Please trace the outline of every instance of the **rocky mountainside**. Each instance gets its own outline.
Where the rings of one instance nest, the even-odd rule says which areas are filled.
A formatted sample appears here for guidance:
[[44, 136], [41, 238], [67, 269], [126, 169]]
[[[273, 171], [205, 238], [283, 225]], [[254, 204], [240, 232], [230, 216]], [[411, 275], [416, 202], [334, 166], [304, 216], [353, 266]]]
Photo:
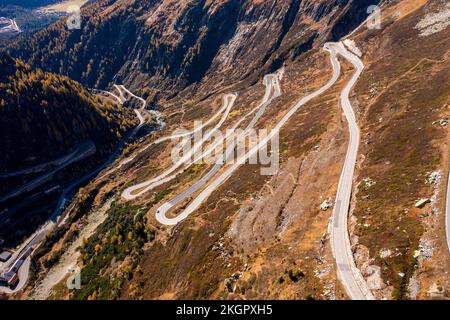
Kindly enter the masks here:
[[209, 82], [211, 86], [223, 82], [232, 83], [252, 76], [256, 79], [266, 72], [280, 67], [285, 60], [292, 59], [313, 47], [318, 47], [326, 40], [337, 39], [353, 28], [365, 18], [367, 5], [379, 2], [374, 0], [355, 1], [351, 0], [314, 1], [310, 0], [287, 0], [270, 1], [236, 0], [208, 1], [202, 0], [138, 0], [100, 0], [83, 9], [82, 17], [82, 30], [68, 31], [63, 20], [28, 39], [18, 42], [10, 51], [13, 56], [19, 57], [36, 67], [66, 75], [90, 87], [106, 88], [114, 82], [125, 83], [136, 89], [148, 88], [142, 93], [151, 98], [170, 97], [176, 92], [191, 85]]
[[[349, 235], [350, 244], [343, 256], [351, 256], [371, 294], [378, 299], [450, 298], [450, 261], [445, 240], [445, 177], [449, 169], [448, 122], [450, 115], [448, 5], [445, 0], [401, 0], [381, 1], [382, 16], [378, 29], [360, 23], [367, 17], [367, 7], [379, 1], [337, 0], [191, 0], [99, 0], [83, 9], [82, 30], [67, 30], [63, 20], [9, 47], [9, 53], [45, 70], [69, 76], [88, 87], [109, 88], [113, 84], [121, 84], [160, 107], [166, 124], [160, 132], [142, 138], [129, 145], [113, 164], [78, 193], [64, 225], [59, 227], [45, 240], [34, 258], [34, 276], [26, 288], [15, 296], [19, 298], [122, 299], [350, 299], [350, 295], [338, 274], [331, 238], [336, 228]], [[170, 224], [230, 167], [223, 168], [209, 176], [213, 165], [204, 162], [188, 165], [177, 173], [166, 171], [173, 165], [171, 157], [175, 141], [155, 142], [181, 128], [191, 128], [194, 120], [207, 120], [221, 108], [224, 94], [236, 93], [236, 100], [219, 130], [224, 131], [242, 120], [240, 128], [252, 123], [255, 129], [273, 129], [287, 114], [291, 116], [280, 131], [280, 170], [272, 176], [260, 175], [261, 165], [246, 164], [238, 167], [193, 211], [176, 225]], [[350, 58], [339, 55], [340, 75], [331, 87], [290, 114], [293, 108], [331, 80], [335, 67], [323, 45], [327, 41], [337, 41], [343, 37], [341, 44], [344, 51], [352, 51], [364, 66], [348, 97], [361, 135], [354, 175], [350, 177], [348, 225], [344, 228], [333, 220], [333, 208], [339, 206], [336, 196], [349, 144], [349, 119], [343, 115], [345, 88], [356, 73]], [[264, 104], [264, 75], [275, 72], [270, 79], [278, 79], [280, 95]], [[67, 267], [80, 266], [81, 290], [69, 290], [65, 285]], [[258, 106], [261, 112], [254, 122], [243, 118]], [[207, 183], [186, 197], [182, 196], [208, 176]], [[147, 193], [141, 185], [147, 181], [157, 181]], [[160, 211], [175, 203], [162, 222]], [[135, 194], [125, 191], [136, 185]]]

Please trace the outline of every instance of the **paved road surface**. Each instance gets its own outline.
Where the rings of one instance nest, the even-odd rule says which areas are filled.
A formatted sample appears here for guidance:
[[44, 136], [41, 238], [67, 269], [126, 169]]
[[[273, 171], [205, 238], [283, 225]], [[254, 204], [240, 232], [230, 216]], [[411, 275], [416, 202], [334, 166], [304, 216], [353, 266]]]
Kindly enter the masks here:
[[[349, 98], [350, 92], [361, 74], [364, 67], [360, 59], [348, 51], [342, 43], [327, 43], [324, 48], [330, 52], [330, 57], [333, 69], [333, 75], [329, 82], [318, 90], [302, 99], [284, 115], [267, 137], [238, 160], [215, 179], [193, 200], [181, 214], [174, 218], [168, 218], [164, 215], [173, 205], [200, 189], [208, 180], [214, 176], [217, 171], [212, 170], [193, 186], [162, 206], [158, 209], [157, 217], [160, 222], [169, 225], [174, 225], [185, 219], [201, 205], [211, 194], [215, 190], [231, 176], [233, 172], [260, 149], [266, 145], [275, 134], [285, 125], [295, 112], [307, 103], [327, 90], [336, 82], [340, 75], [341, 68], [337, 58], [338, 53], [354, 65], [356, 72], [344, 88], [341, 94], [341, 105], [349, 124], [350, 140], [344, 166], [339, 184], [335, 207], [333, 211], [333, 229], [332, 233], [333, 245], [333, 250], [336, 260], [338, 275], [351, 299], [373, 299], [372, 295], [360, 273], [356, 268], [351, 251], [348, 235], [347, 224], [347, 215], [351, 196], [353, 175], [356, 161], [359, 142], [359, 130]], [[173, 171], [169, 170], [161, 176], [144, 183], [128, 189], [124, 192], [123, 197], [129, 200], [135, 198], [147, 190], [148, 186], [165, 178]], [[236, 97], [232, 95], [224, 98], [224, 103], [227, 107], [225, 114], [215, 128], [216, 130], [222, 125], [230, 111]], [[25, 247], [25, 250], [40, 242], [47, 232], [38, 232]], [[280, 92], [279, 84], [271, 81], [268, 87]], [[118, 87], [120, 92], [119, 101], [124, 99], [122, 89], [133, 95], [123, 87]], [[145, 188], [135, 195], [131, 194], [134, 190]], [[253, 126], [256, 122], [255, 117], [248, 126]], [[180, 165], [188, 160], [183, 158]], [[47, 230], [48, 226], [44, 226], [43, 230]], [[262, 113], [261, 109], [256, 117]], [[266, 100], [269, 101], [269, 94]]]
[[46, 173], [18, 188], [6, 194], [0, 198], [0, 203], [5, 201], [11, 198], [21, 195], [22, 193], [29, 192], [35, 189], [53, 178], [54, 174], [71, 164], [79, 161], [94, 154], [96, 151], [96, 147], [91, 141], [83, 143], [77, 147], [77, 150], [75, 154], [65, 162], [50, 171]]
[[[213, 129], [210, 134], [205, 135], [201, 142], [175, 164], [170, 168], [157, 177], [131, 187], [127, 189], [123, 192], [122, 197], [127, 200], [132, 200], [149, 191], [161, 185], [170, 181], [187, 168], [209, 155], [214, 149], [218, 145], [230, 137], [234, 130], [250, 115], [258, 111], [257, 115], [253, 119], [248, 126], [246, 130], [252, 127], [261, 116], [268, 104], [275, 98], [281, 94], [280, 86], [277, 77], [282, 77], [283, 71], [282, 69], [277, 76], [271, 74], [265, 76], [263, 82], [266, 87], [265, 94], [262, 101], [258, 106], [242, 117], [234, 127], [227, 131], [225, 136], [220, 140], [208, 146], [206, 150], [199, 155], [197, 154], [199, 150], [203, 145], [223, 123], [226, 119], [237, 96], [236, 94], [229, 94], [224, 96], [223, 108], [216, 113], [213, 118], [209, 119], [207, 123], [211, 121], [226, 109], [226, 111], [217, 125]], [[190, 192], [183, 193], [186, 197], [191, 194], [194, 189], [199, 187], [199, 183], [192, 186]], [[178, 138], [182, 136], [174, 136], [162, 138], [165, 141], [174, 138]], [[189, 132], [183, 136], [191, 135], [194, 132]], [[183, 201], [182, 197], [176, 197], [179, 201]], [[227, 102], [227, 99], [232, 99], [232, 101]], [[212, 169], [217, 171], [217, 166]], [[272, 91], [274, 95], [270, 99]], [[183, 166], [183, 169], [175, 170]], [[195, 158], [192, 160], [192, 155]], [[211, 172], [207, 175], [210, 176]], [[202, 128], [206, 126], [204, 124]], [[148, 146], [141, 151], [149, 147]]]
[[[101, 177], [103, 177], [110, 174], [119, 169], [126, 164], [133, 162], [137, 156], [141, 154], [149, 148], [153, 146], [170, 140], [188, 137], [202, 130], [207, 126], [213, 122], [217, 117], [227, 109], [228, 105], [224, 104], [222, 108], [217, 111], [211, 118], [200, 126], [196, 127], [191, 131], [184, 131], [160, 138], [152, 142], [146, 146], [137, 151], [134, 155], [121, 161], [118, 165], [107, 172]], [[112, 93], [106, 91], [102, 91], [114, 97], [121, 103], [121, 98], [120, 98]], [[165, 181], [169, 181], [174, 178], [172, 176], [165, 179], [161, 179], [161, 182]], [[158, 120], [159, 125], [162, 127], [166, 124], [162, 121]], [[124, 89], [129, 92], [125, 87]]]
[[46, 170], [52, 167], [60, 165], [67, 161], [76, 155], [78, 151], [77, 148], [70, 153], [53, 160], [43, 163], [14, 171], [4, 172], [6, 173], [0, 173], [0, 178], [8, 178], [21, 175], [26, 175], [34, 173], [38, 173]]
[[360, 140], [360, 133], [352, 107], [349, 98], [350, 92], [360, 76], [364, 68], [362, 61], [355, 55], [347, 50], [341, 41], [340, 43], [329, 43], [328, 46], [332, 48], [340, 55], [350, 62], [355, 67], [356, 71], [341, 93], [340, 103], [349, 125], [350, 137], [349, 143], [344, 165], [339, 183], [335, 204], [333, 212], [332, 241], [333, 251], [336, 261], [338, 275], [344, 287], [351, 299], [361, 300], [374, 298], [360, 272], [356, 267], [351, 248], [347, 225], [348, 214], [352, 190], [353, 175], [355, 168]]

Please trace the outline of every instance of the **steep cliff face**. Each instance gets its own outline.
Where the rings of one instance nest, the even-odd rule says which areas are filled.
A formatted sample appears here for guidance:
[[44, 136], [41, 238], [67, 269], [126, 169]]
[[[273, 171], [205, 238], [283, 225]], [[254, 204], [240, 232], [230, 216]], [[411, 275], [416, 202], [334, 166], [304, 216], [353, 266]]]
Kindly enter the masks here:
[[136, 88], [148, 87], [146, 95], [166, 97], [193, 84], [225, 81], [230, 83], [254, 75], [259, 76], [268, 70], [279, 68], [286, 59], [291, 59], [329, 39], [338, 37], [365, 18], [364, 11], [368, 4], [378, 2], [373, 0], [358, 1], [346, 0], [319, 1], [301, 0], [256, 1], [252, 0], [227, 0], [219, 1], [189, 0], [185, 1], [163, 0], [100, 0], [83, 9], [81, 30], [68, 31], [63, 20], [35, 35], [31, 40], [19, 41], [10, 51], [13, 55], [18, 56], [35, 66], [67, 75], [91, 87], [106, 87], [113, 82], [123, 82]]

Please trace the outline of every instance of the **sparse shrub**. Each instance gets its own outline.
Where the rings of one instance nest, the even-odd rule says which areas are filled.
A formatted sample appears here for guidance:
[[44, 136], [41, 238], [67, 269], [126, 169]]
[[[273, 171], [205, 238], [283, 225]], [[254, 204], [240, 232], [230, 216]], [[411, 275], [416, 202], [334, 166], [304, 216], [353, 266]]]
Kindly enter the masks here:
[[305, 276], [305, 274], [301, 271], [293, 271], [291, 268], [287, 273], [289, 277], [290, 280], [295, 283], [299, 281], [300, 278], [304, 278]]

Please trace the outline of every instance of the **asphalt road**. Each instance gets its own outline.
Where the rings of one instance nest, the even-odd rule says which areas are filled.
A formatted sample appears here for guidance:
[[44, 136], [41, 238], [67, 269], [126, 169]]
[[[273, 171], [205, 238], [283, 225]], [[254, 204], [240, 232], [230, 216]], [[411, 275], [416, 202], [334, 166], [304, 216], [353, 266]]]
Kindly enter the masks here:
[[[271, 75], [266, 75], [263, 82], [266, 87], [266, 91], [261, 103], [255, 108], [241, 118], [235, 126], [228, 131], [222, 139], [207, 147], [207, 149], [199, 155], [196, 155], [205, 142], [209, 140], [213, 135], [222, 125], [226, 119], [237, 97], [237, 94], [228, 94], [224, 96], [223, 107], [206, 123], [210, 123], [216, 117], [225, 110], [221, 119], [211, 131], [203, 137], [199, 144], [195, 145], [193, 149], [182, 157], [180, 160], [167, 170], [157, 177], [131, 187], [127, 189], [123, 192], [122, 197], [127, 200], [132, 200], [153, 189], [161, 185], [170, 181], [187, 168], [201, 159], [203, 159], [211, 153], [217, 145], [228, 139], [235, 129], [250, 115], [258, 111], [245, 130], [247, 133], [260, 118], [268, 104], [275, 98], [281, 95], [281, 91], [277, 76]], [[209, 178], [223, 165], [217, 163], [210, 172], [197, 183], [193, 185], [190, 189], [186, 191], [174, 198], [171, 205], [168, 203], [159, 210], [160, 213], [157, 216], [163, 217], [169, 209], [192, 194], [204, 185]], [[177, 136], [171, 136], [172, 139]], [[193, 162], [191, 157], [194, 156]], [[184, 168], [179, 169], [182, 165]], [[166, 137], [162, 139], [168, 140]], [[185, 135], [190, 135], [191, 133]]]
[[18, 170], [4, 173], [0, 173], [0, 178], [8, 178], [22, 175], [26, 175], [34, 173], [38, 173], [46, 170], [52, 167], [60, 165], [66, 162], [76, 155], [78, 151], [76, 148], [75, 150], [68, 154], [54, 160], [43, 163]]
[[[107, 172], [101, 177], [103, 177], [110, 174], [119, 169], [123, 166], [134, 161], [138, 155], [145, 151], [149, 148], [155, 145], [175, 139], [183, 138], [191, 136], [196, 133], [202, 130], [218, 117], [222, 113], [226, 110], [228, 106], [224, 104], [222, 108], [217, 112], [207, 121], [200, 126], [196, 127], [191, 131], [185, 131], [168, 136], [163, 137], [156, 140], [152, 142], [146, 146], [137, 151], [134, 155], [123, 160], [115, 167]], [[97, 91], [105, 93], [115, 98], [121, 103], [123, 103], [121, 98], [117, 96], [110, 92], [106, 91], [97, 90]], [[174, 178], [172, 176], [168, 178], [161, 179], [161, 183], [164, 181], [169, 181]], [[162, 127], [164, 126], [164, 122], [158, 120], [159, 125]], [[127, 92], [130, 92], [122, 86]], [[141, 98], [137, 97], [137, 98], [142, 100]]]
[[53, 178], [54, 174], [71, 164], [79, 161], [89, 156], [93, 155], [96, 151], [95, 145], [91, 141], [80, 144], [77, 148], [76, 153], [69, 159], [50, 171], [46, 173], [18, 188], [6, 194], [0, 198], [0, 203], [5, 201], [9, 199], [20, 195], [26, 192], [30, 192]]
[[[360, 135], [353, 110], [349, 98], [350, 92], [361, 74], [364, 67], [360, 59], [346, 49], [342, 43], [327, 43], [323, 48], [330, 52], [330, 57], [333, 69], [333, 76], [326, 85], [302, 99], [284, 115], [266, 138], [225, 170], [199, 193], [195, 198], [177, 217], [167, 218], [166, 213], [175, 205], [201, 189], [218, 171], [220, 167], [214, 168], [192, 186], [161, 206], [156, 213], [158, 221], [167, 225], [174, 225], [185, 219], [193, 212], [223, 183], [231, 176], [233, 172], [260, 149], [266, 145], [270, 140], [286, 123], [298, 109], [330, 88], [339, 79], [341, 68], [336, 55], [340, 55], [354, 65], [356, 71], [341, 93], [340, 102], [349, 124], [350, 139], [347, 153], [339, 184], [333, 216], [332, 240], [333, 252], [336, 260], [338, 276], [351, 299], [374, 299], [355, 263], [352, 255], [347, 228], [347, 219], [351, 196], [353, 175], [356, 162]], [[275, 96], [280, 93], [279, 83], [265, 79], [267, 88], [263, 101], [257, 114], [246, 128], [252, 128], [264, 111], [262, 107], [270, 101], [270, 94], [273, 90]], [[126, 199], [132, 199], [149, 190], [141, 191], [132, 196], [132, 190], [136, 190], [163, 181], [173, 170], [156, 178], [126, 190], [122, 196]], [[32, 247], [40, 242], [47, 233], [51, 231], [54, 222], [52, 221], [40, 228], [20, 252]], [[236, 98], [235, 94], [224, 97], [225, 114], [214, 128], [216, 130], [222, 125], [229, 113]], [[120, 101], [124, 99], [122, 90], [133, 96], [126, 88], [117, 86], [121, 96], [116, 98]], [[28, 271], [20, 270], [21, 278], [28, 277]], [[450, 196], [447, 196], [447, 213], [450, 206]], [[55, 212], [55, 216], [59, 214], [60, 205]], [[181, 164], [189, 160], [183, 158]], [[143, 99], [143, 109], [146, 103]], [[203, 138], [203, 142], [208, 140]], [[21, 282], [25, 282], [22, 278]]]
[[335, 256], [338, 274], [341, 281], [350, 298], [360, 300], [374, 298], [360, 272], [356, 267], [352, 253], [349, 238], [347, 224], [348, 213], [352, 191], [352, 182], [360, 139], [360, 135], [355, 116], [349, 98], [350, 92], [364, 69], [362, 61], [355, 55], [347, 50], [342, 43], [327, 43], [324, 47], [329, 53], [333, 69], [333, 75], [330, 81], [318, 90], [300, 100], [279, 122], [271, 132], [268, 137], [261, 142], [217, 177], [203, 190], [191, 202], [182, 212], [175, 217], [169, 219], [166, 215], [170, 209], [202, 188], [215, 174], [218, 170], [213, 169], [195, 184], [158, 208], [156, 217], [159, 222], [166, 225], [175, 225], [187, 218], [191, 213], [198, 209], [203, 202], [223, 183], [231, 176], [233, 172], [260, 149], [266, 145], [270, 140], [286, 123], [297, 110], [313, 99], [322, 94], [332, 86], [340, 76], [341, 66], [336, 56], [340, 55], [354, 65], [356, 71], [342, 91], [340, 102], [349, 124], [350, 139], [347, 153], [339, 184], [335, 207], [333, 211], [333, 225], [332, 234], [333, 252]]
[[[161, 223], [168, 225], [174, 225], [185, 219], [193, 212], [222, 184], [250, 157], [267, 144], [274, 135], [285, 125], [295, 112], [310, 101], [323, 93], [335, 84], [340, 75], [341, 68], [336, 55], [340, 55], [353, 64], [356, 70], [350, 81], [346, 85], [341, 94], [340, 102], [349, 124], [350, 139], [346, 157], [339, 184], [333, 215], [332, 242], [334, 255], [336, 260], [338, 275], [351, 299], [373, 299], [372, 295], [356, 266], [351, 251], [347, 227], [347, 219], [351, 196], [353, 175], [357, 158], [360, 135], [353, 110], [349, 98], [350, 92], [361, 74], [364, 66], [359, 58], [347, 50], [342, 43], [328, 43], [323, 47], [329, 52], [333, 70], [333, 75], [326, 85], [302, 99], [284, 115], [266, 138], [225, 170], [199, 193], [191, 203], [176, 218], [167, 218], [166, 213], [173, 206], [199, 190], [216, 174], [218, 170], [213, 169], [195, 184], [182, 193], [163, 205], [158, 209], [157, 218]], [[177, 168], [188, 161], [187, 154], [175, 169], [169, 169], [159, 177], [127, 189], [122, 196], [128, 200], [133, 199], [145, 192], [153, 185], [163, 180]], [[22, 252], [40, 243], [52, 228], [55, 221], [50, 221], [33, 235], [27, 244], [16, 254], [15, 259]], [[227, 95], [224, 99], [225, 114], [214, 128], [216, 130], [222, 125], [228, 115], [235, 100], [236, 95]], [[280, 92], [279, 82], [268, 81], [269, 92], [274, 91], [274, 97]], [[252, 128], [264, 111], [261, 107], [257, 114], [246, 128]], [[139, 99], [122, 86], [117, 86], [121, 96], [116, 98], [120, 101], [124, 99], [122, 90]], [[271, 99], [267, 91], [262, 105], [268, 103]], [[447, 213], [450, 206], [450, 188], [448, 188], [447, 205]], [[27, 278], [28, 272], [20, 269], [21, 278]], [[77, 181], [72, 186], [79, 184], [81, 180], [89, 177], [97, 171]], [[54, 217], [59, 214], [63, 205], [59, 205]], [[140, 127], [143, 122], [139, 112], [136, 112], [140, 120]], [[132, 192], [143, 188], [145, 189], [134, 194]], [[61, 197], [61, 204], [65, 201], [65, 197]], [[449, 223], [447, 214], [447, 232]], [[202, 143], [210, 138], [203, 138]], [[145, 102], [142, 98], [143, 105], [145, 109]], [[21, 279], [21, 283], [27, 281]]]
[[347, 224], [348, 214], [352, 192], [352, 184], [360, 140], [360, 131], [356, 121], [355, 115], [349, 99], [350, 93], [360, 76], [364, 68], [362, 61], [355, 55], [347, 50], [342, 42], [326, 44], [351, 63], [356, 70], [352, 77], [341, 92], [340, 103], [348, 122], [350, 135], [349, 143], [344, 165], [340, 179], [333, 212], [332, 223], [332, 241], [333, 251], [336, 261], [338, 275], [347, 293], [351, 299], [357, 300], [374, 299], [374, 298], [359, 270], [357, 268], [352, 253]]
[[[118, 153], [122, 148], [125, 142], [132, 136], [136, 134], [138, 130], [144, 124], [141, 120], [139, 126], [134, 129], [130, 134], [121, 141], [116, 149], [104, 163], [94, 170], [88, 173], [76, 180], [72, 182], [69, 186], [65, 188], [60, 197], [57, 205], [49, 220], [43, 225], [16, 250], [8, 261], [2, 265], [2, 269], [1, 272], [8, 270], [20, 259], [24, 259], [25, 261], [18, 271], [19, 281], [18, 285], [13, 289], [0, 286], [0, 292], [8, 293], [9, 294], [17, 292], [22, 289], [27, 282], [29, 275], [30, 258], [32, 253], [26, 257], [23, 256], [29, 249], [33, 249], [33, 252], [53, 229], [57, 223], [67, 203], [75, 192], [75, 188], [84, 182], [94, 177], [106, 167], [116, 158]], [[141, 98], [136, 96], [130, 92], [123, 86], [117, 86], [122, 98], [123, 96], [122, 89], [134, 97], [142, 101], [143, 105], [139, 111], [145, 109], [147, 103]], [[85, 150], [74, 159], [71, 159], [71, 163], [86, 153]]]
[[[205, 151], [199, 155], [197, 154], [199, 150], [203, 145], [205, 141], [208, 141], [223, 123], [226, 119], [237, 97], [237, 94], [228, 94], [224, 96], [223, 107], [218, 112], [199, 128], [181, 135], [177, 134], [167, 137], [159, 139], [143, 149], [140, 152], [157, 143], [173, 139], [191, 135], [205, 127], [215, 119], [219, 115], [225, 111], [225, 113], [217, 125], [211, 130], [210, 134], [205, 135], [198, 145], [194, 147], [191, 151], [170, 168], [157, 177], [131, 187], [127, 189], [123, 192], [122, 197], [127, 200], [132, 200], [149, 191], [173, 179], [194, 163], [196, 163], [210, 154], [215, 148], [218, 145], [228, 138], [239, 125], [250, 115], [260, 110], [250, 123], [246, 130], [252, 127], [261, 116], [268, 104], [275, 98], [281, 94], [280, 86], [278, 80], [272, 75], [266, 75], [263, 82], [266, 87], [266, 91], [261, 103], [247, 114], [243, 116], [231, 130], [227, 131], [222, 140], [217, 141], [213, 144], [209, 145]], [[199, 184], [195, 184], [190, 191], [199, 187]], [[124, 160], [120, 165], [129, 162], [133, 160]], [[217, 164], [212, 170], [218, 171]], [[193, 194], [189, 191], [182, 194]], [[183, 197], [175, 197], [181, 201]], [[272, 92], [275, 94], [270, 98]], [[195, 156], [192, 162], [192, 156]], [[213, 173], [210, 172], [208, 176]]]

